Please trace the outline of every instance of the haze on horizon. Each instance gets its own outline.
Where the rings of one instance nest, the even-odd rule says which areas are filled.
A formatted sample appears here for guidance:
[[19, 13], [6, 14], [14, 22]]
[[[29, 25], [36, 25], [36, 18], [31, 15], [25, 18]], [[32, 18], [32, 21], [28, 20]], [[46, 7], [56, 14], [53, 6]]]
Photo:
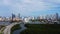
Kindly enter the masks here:
[[43, 15], [52, 14], [59, 13], [60, 16], [60, 0], [0, 0], [0, 16], [11, 16], [12, 13], [16, 14], [20, 13], [22, 17], [23, 16], [36, 16]]

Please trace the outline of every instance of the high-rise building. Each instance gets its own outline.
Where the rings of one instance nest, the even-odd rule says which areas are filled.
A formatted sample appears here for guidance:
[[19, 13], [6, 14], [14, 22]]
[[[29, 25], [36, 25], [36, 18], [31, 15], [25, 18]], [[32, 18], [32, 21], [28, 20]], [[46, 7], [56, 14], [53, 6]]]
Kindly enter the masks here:
[[20, 12], [18, 15], [18, 18], [20, 18]]
[[49, 15], [46, 15], [45, 18], [46, 19], [48, 20], [49, 19]]
[[58, 20], [58, 17], [59, 19], [58, 13], [56, 13], [56, 20]]
[[12, 13], [12, 22], [15, 17], [16, 17], [15, 14]]
[[40, 16], [40, 19], [44, 19], [44, 16]]
[[39, 16], [36, 18], [40, 20], [40, 16]]
[[15, 18], [16, 17], [15, 14], [12, 14], [12, 18]]

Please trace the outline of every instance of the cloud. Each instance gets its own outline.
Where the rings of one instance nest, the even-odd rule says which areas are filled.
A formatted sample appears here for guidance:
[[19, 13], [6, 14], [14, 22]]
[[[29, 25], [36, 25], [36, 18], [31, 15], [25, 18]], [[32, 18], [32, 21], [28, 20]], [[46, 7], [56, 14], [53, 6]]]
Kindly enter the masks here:
[[[20, 14], [25, 15], [29, 14], [33, 12], [37, 12], [49, 10], [54, 10], [54, 8], [59, 7], [60, 7], [60, 5], [56, 5], [59, 4], [60, 4], [60, 0], [45, 0], [47, 1], [43, 0], [0, 0], [0, 5], [9, 6], [10, 11], [9, 9], [9, 11], [17, 14], [18, 13], [22, 13]], [[8, 9], [7, 8], [7, 10], [8, 10]], [[55, 10], [56, 10], [56, 9], [55, 8]], [[25, 14], [23, 14], [23, 13], [24, 13]]]
[[60, 0], [44, 0], [51, 3], [60, 4]]

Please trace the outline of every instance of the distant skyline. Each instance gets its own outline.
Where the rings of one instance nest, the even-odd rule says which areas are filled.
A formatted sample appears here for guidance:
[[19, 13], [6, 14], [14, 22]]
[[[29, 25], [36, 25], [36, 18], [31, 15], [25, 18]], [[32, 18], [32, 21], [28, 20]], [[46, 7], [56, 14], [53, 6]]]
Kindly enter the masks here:
[[58, 13], [60, 16], [60, 0], [0, 0], [0, 16], [7, 16], [5, 17], [11, 16], [12, 13], [16, 14], [20, 13], [22, 17], [23, 16], [34, 16], [47, 15]]

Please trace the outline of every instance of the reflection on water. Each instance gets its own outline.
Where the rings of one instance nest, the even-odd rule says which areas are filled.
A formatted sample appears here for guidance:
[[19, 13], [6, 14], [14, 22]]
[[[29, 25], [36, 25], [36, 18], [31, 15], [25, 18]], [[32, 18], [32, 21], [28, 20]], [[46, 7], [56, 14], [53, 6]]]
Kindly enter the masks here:
[[25, 24], [20, 24], [21, 29], [17, 30], [14, 31], [13, 34], [20, 34], [20, 32], [26, 29], [28, 29], [23, 25]]
[[8, 25], [12, 23], [9, 22], [0, 22], [0, 25]]

